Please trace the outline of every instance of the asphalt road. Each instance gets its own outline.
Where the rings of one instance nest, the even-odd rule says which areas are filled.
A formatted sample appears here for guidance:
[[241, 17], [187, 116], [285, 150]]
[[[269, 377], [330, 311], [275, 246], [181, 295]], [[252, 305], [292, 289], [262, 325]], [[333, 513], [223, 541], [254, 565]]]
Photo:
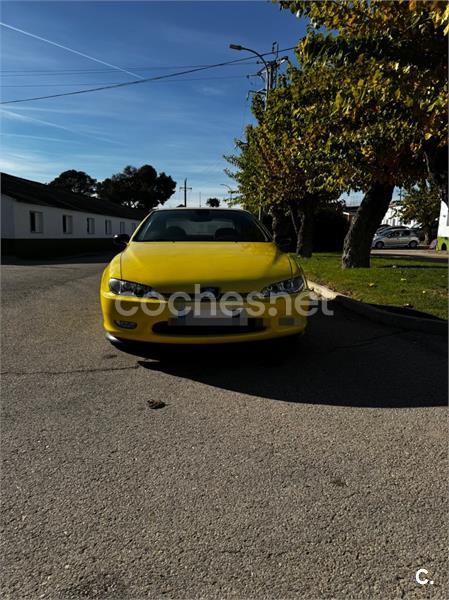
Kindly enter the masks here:
[[[435, 336], [396, 330], [364, 320], [340, 307], [333, 317], [315, 316], [306, 335], [287, 358], [271, 346], [152, 352], [145, 358], [119, 352], [103, 338], [97, 288], [103, 264], [87, 259], [82, 263], [3, 266], [2, 453], [2, 539], [3, 549], [2, 598], [79, 598], [340, 598], [446, 598], [447, 582], [446, 556], [447, 530], [446, 340]], [[414, 572], [425, 567], [433, 584], [417, 585]], [[164, 408], [150, 409], [152, 402], [164, 402]]]

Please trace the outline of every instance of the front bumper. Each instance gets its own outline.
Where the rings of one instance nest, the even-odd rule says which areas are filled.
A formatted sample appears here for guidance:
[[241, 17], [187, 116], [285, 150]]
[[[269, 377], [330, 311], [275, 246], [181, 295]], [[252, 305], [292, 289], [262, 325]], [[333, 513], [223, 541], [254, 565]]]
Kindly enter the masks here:
[[[191, 327], [173, 327], [169, 325], [173, 318], [168, 302], [150, 299], [138, 299], [134, 297], [119, 297], [109, 292], [101, 292], [101, 301], [104, 328], [110, 338], [126, 341], [145, 342], [168, 344], [217, 344], [265, 340], [303, 333], [307, 323], [307, 312], [310, 302], [310, 291], [304, 290], [299, 294], [293, 294], [286, 299], [282, 297], [263, 301], [264, 309], [260, 315], [249, 316], [247, 326], [228, 327], [224, 326], [210, 328], [205, 326]], [[117, 323], [124, 320], [137, 324], [133, 330], [120, 327]], [[249, 311], [252, 307], [244, 303], [240, 307]], [[155, 316], [146, 313], [151, 312], [159, 313]]]

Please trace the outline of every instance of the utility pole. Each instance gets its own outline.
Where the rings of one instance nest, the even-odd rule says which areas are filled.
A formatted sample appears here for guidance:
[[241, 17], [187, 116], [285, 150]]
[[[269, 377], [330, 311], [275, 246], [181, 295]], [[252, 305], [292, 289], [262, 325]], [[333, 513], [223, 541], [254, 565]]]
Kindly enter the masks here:
[[[247, 51], [257, 56], [264, 65], [263, 69], [256, 74], [262, 78], [265, 84], [264, 89], [258, 92], [264, 94], [264, 110], [267, 111], [270, 90], [271, 91], [275, 89], [277, 82], [277, 73], [281, 64], [288, 61], [288, 55], [278, 59], [278, 51], [279, 47], [277, 42], [274, 42], [272, 46], [272, 54], [276, 55], [275, 60], [267, 61], [262, 54], [252, 49], [236, 44], [230, 44], [229, 47], [234, 50], [241, 51]], [[259, 221], [262, 217], [262, 206], [259, 204]]]
[[200, 190], [199, 195], [199, 206], [201, 209], [201, 204], [202, 194]]
[[180, 189], [184, 191], [184, 207], [188, 206], [187, 205], [187, 192], [188, 190], [192, 190], [192, 187], [187, 187], [187, 178], [185, 178], [184, 182], [184, 186], [181, 186]]
[[272, 53], [276, 55], [276, 59], [269, 61], [267, 61], [262, 54], [252, 49], [236, 44], [230, 44], [229, 47], [234, 50], [241, 51], [246, 51], [251, 53], [258, 57], [265, 67], [256, 74], [260, 76], [264, 79], [264, 90], [260, 92], [264, 95], [264, 108], [267, 109], [268, 100], [270, 91], [275, 89], [277, 82], [277, 72], [281, 64], [288, 61], [288, 55], [278, 59], [278, 43], [274, 42], [272, 46]]

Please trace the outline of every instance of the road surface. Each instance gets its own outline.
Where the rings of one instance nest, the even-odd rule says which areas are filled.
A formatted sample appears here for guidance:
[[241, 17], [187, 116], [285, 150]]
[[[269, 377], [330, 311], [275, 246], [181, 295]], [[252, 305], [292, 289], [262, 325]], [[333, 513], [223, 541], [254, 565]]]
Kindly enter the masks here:
[[[8, 265], [3, 267], [2, 489], [3, 597], [12, 599], [137, 598], [445, 598], [447, 530], [446, 340], [435, 336], [405, 332], [370, 323], [338, 306], [333, 317], [318, 315], [311, 320], [309, 331], [289, 357], [278, 356], [271, 346], [153, 353], [144, 358], [116, 351], [103, 337], [97, 291], [103, 264], [87, 258], [62, 264]], [[417, 585], [415, 572], [426, 568], [433, 584]], [[163, 402], [165, 406], [154, 411], [150, 406]]]

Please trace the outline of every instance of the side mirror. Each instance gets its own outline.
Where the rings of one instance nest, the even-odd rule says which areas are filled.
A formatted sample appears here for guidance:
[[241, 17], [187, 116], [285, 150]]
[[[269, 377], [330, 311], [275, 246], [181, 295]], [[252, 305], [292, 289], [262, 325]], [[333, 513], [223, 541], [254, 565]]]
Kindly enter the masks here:
[[292, 239], [283, 237], [276, 240], [276, 244], [279, 249], [283, 252], [290, 252], [292, 247]]
[[122, 248], [123, 248], [129, 243], [130, 237], [128, 234], [123, 233], [121, 234], [117, 234], [113, 236], [113, 244]]

